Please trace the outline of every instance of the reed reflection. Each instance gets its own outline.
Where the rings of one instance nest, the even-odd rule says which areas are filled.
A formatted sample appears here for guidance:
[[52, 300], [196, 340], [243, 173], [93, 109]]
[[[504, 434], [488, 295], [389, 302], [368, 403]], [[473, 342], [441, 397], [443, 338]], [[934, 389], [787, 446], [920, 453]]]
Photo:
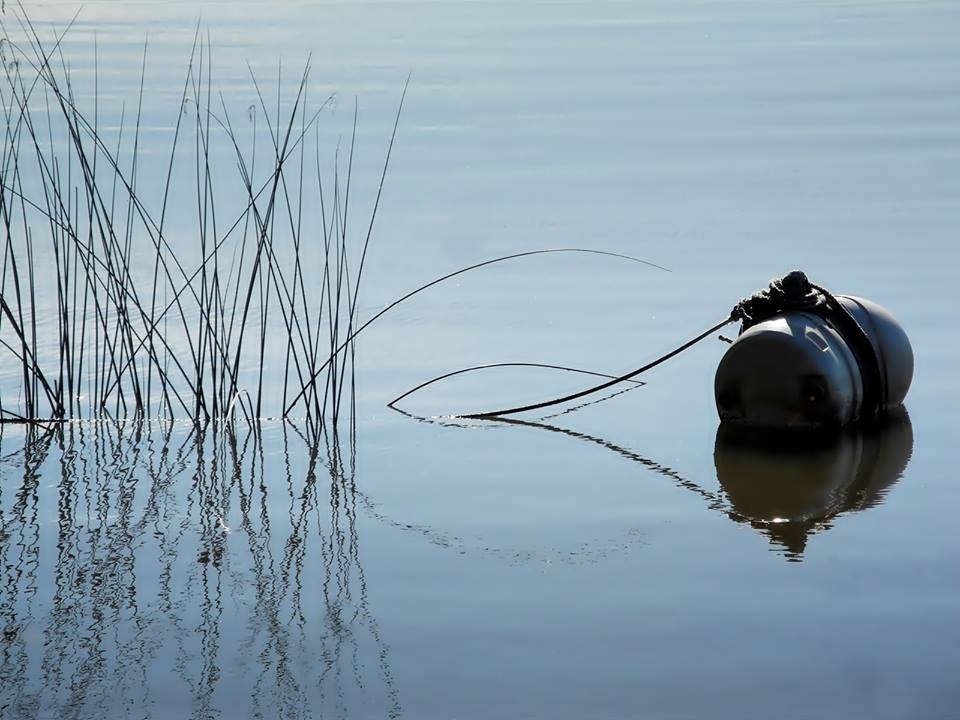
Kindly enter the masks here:
[[[37, 692], [27, 681], [25, 670], [36, 656], [34, 641], [37, 635], [34, 614], [37, 606], [40, 523], [38, 511], [40, 478], [40, 468], [51, 442], [51, 435], [32, 427], [25, 429], [21, 438], [26, 451], [11, 450], [0, 444], [0, 521], [0, 571], [2, 578], [0, 589], [0, 620], [3, 636], [0, 652], [0, 708], [5, 716], [8, 711], [22, 717], [36, 717], [38, 710]], [[19, 482], [11, 481], [18, 476]]]
[[191, 426], [97, 423], [75, 423], [44, 432], [35, 428], [0, 434], [0, 518], [0, 621], [4, 630], [0, 664], [0, 706], [3, 718], [152, 716], [213, 717], [231, 714], [243, 717], [353, 716], [355, 709], [395, 718], [402, 713], [386, 647], [369, 604], [366, 578], [361, 562], [352, 453], [332, 437], [318, 447], [289, 425], [239, 434], [228, 426], [199, 431]]

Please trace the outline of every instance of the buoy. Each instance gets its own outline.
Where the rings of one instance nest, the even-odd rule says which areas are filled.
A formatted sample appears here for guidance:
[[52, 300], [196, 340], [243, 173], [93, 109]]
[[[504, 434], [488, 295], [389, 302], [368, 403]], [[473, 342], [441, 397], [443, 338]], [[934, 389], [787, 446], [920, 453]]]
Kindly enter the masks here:
[[715, 399], [721, 422], [768, 430], [818, 430], [876, 421], [903, 403], [913, 376], [913, 354], [906, 332], [887, 310], [875, 302], [850, 295], [834, 295], [810, 283], [802, 272], [796, 271], [772, 283], [768, 289], [741, 303], [743, 327], [721, 360], [715, 376]]

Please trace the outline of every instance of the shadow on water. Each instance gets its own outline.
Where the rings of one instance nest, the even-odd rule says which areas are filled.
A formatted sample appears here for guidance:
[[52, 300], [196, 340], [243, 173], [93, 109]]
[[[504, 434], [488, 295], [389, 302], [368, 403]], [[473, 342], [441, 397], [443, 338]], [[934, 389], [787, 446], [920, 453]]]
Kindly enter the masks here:
[[0, 629], [0, 716], [5, 718], [150, 716], [159, 711], [182, 717], [349, 717], [357, 714], [396, 717], [402, 712], [387, 649], [370, 608], [358, 534], [352, 449], [342, 452], [338, 442], [312, 447], [288, 424], [274, 438], [253, 432], [241, 435], [228, 428], [204, 432], [176, 425], [77, 423], [46, 431], [33, 427], [0, 435]]
[[[790, 561], [801, 562], [809, 537], [832, 527], [839, 516], [877, 506], [906, 470], [913, 448], [912, 426], [907, 411], [901, 406], [880, 425], [866, 429], [848, 429], [833, 437], [791, 436], [754, 436], [725, 425], [718, 426], [713, 458], [720, 490], [712, 491], [653, 459], [604, 438], [541, 421], [531, 421], [512, 418], [492, 418], [486, 422], [539, 429], [602, 447], [670, 480], [676, 486], [700, 496], [708, 509], [722, 513], [735, 523], [748, 524], [760, 532]], [[468, 427], [456, 419], [425, 418], [394, 408], [398, 412], [418, 421], [457, 427]]]

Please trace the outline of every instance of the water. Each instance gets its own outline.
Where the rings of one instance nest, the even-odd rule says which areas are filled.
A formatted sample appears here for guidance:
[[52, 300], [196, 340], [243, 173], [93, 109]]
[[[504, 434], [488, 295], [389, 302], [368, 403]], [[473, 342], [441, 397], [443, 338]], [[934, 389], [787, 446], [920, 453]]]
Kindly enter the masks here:
[[[366, 332], [358, 348], [356, 441], [314, 449], [288, 425], [266, 422], [261, 435], [191, 432], [188, 424], [74, 424], [52, 439], [3, 428], [0, 713], [3, 717], [365, 717], [948, 718], [960, 706], [955, 455], [958, 345], [952, 299], [960, 215], [958, 6], [950, 2], [480, 3], [90, 3], [64, 43], [82, 98], [92, 98], [94, 35], [104, 118], [136, 98], [145, 32], [149, 31], [142, 148], [146, 185], [164, 160], [198, 16], [211, 37], [213, 76], [239, 117], [255, 99], [246, 63], [272, 92], [280, 58], [287, 88], [312, 51], [312, 98], [338, 93], [320, 126], [326, 148], [349, 136], [355, 96], [360, 110], [355, 183], [357, 225], [367, 218], [403, 82], [412, 74], [361, 296], [362, 317], [439, 274], [495, 255], [545, 247], [589, 247], [639, 256], [672, 269], [672, 273], [587, 255], [528, 258], [461, 277], [398, 308]], [[881, 436], [852, 435], [833, 446], [787, 457], [740, 453], [718, 438], [711, 378], [725, 346], [712, 338], [646, 377], [647, 384], [601, 404], [530, 425], [421, 421], [387, 410], [386, 401], [433, 375], [483, 362], [535, 360], [616, 372], [637, 366], [721, 319], [735, 301], [795, 266], [825, 286], [878, 300], [901, 320], [912, 339], [917, 367], [905, 418]], [[431, 387], [403, 407], [425, 417], [533, 400], [581, 387], [582, 378], [543, 371], [508, 369], [465, 376]], [[168, 225], [187, 242], [197, 218], [189, 186]], [[44, 31], [73, 17], [73, 4], [27, 8]], [[16, 364], [2, 358], [3, 395], [15, 397]], [[9, 3], [3, 21], [17, 34]]]

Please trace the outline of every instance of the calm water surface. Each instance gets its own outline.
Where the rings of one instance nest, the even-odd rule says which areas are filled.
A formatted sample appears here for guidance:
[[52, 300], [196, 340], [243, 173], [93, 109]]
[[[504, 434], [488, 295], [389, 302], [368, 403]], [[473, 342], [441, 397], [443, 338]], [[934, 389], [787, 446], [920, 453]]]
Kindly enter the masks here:
[[[413, 73], [375, 231], [360, 310], [365, 318], [403, 292], [442, 273], [500, 254], [547, 247], [589, 247], [640, 256], [673, 272], [592, 256], [534, 257], [469, 275], [413, 300], [370, 328], [358, 346], [356, 434], [312, 448], [294, 426], [268, 421], [259, 435], [171, 424], [75, 423], [50, 436], [5, 426], [0, 441], [0, 717], [693, 718], [960, 718], [960, 584], [956, 453], [960, 354], [953, 289], [960, 260], [960, 5], [954, 2], [479, 2], [87, 3], [63, 43], [81, 101], [92, 100], [95, 70], [105, 127], [136, 99], [144, 40], [148, 35], [142, 149], [144, 184], [164, 162], [197, 21], [210, 39], [214, 84], [239, 115], [256, 100], [250, 73], [268, 88], [289, 87], [312, 53], [311, 96], [336, 95], [318, 126], [330, 149], [348, 141], [355, 97], [360, 113], [354, 183], [358, 223], [368, 215], [403, 83]], [[451, 423], [435, 416], [537, 399], [581, 387], [578, 377], [514, 368], [462, 376], [409, 399], [406, 416], [385, 408], [390, 398], [434, 375], [481, 362], [550, 362], [616, 373], [637, 366], [723, 318], [736, 300], [796, 266], [826, 287], [879, 300], [901, 319], [913, 342], [917, 371], [904, 416], [883, 431], [789, 454], [744, 452], [719, 435], [711, 385], [724, 345], [712, 338], [648, 376], [646, 385], [576, 412], [519, 423]], [[25, 3], [41, 34], [63, 27], [78, 7], [71, 3]], [[189, 186], [168, 227], [188, 248], [196, 215]], [[6, 402], [17, 396], [17, 365], [4, 354], [0, 368]], [[22, 37], [9, 2], [2, 17], [11, 38]], [[229, 153], [213, 162], [234, 173]]]

